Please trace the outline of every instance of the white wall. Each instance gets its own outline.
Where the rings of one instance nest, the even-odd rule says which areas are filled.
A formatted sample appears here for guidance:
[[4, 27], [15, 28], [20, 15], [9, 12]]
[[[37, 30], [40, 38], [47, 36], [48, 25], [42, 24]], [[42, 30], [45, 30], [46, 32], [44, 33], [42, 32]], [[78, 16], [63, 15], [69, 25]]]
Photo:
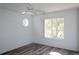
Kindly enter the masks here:
[[[70, 10], [66, 10], [55, 12], [50, 13], [45, 15], [35, 16], [34, 19], [34, 24], [33, 22], [34, 26], [33, 31], [34, 33], [33, 34], [35, 38], [33, 38], [35, 43], [38, 43], [51, 46], [56, 47], [67, 49], [77, 51], [79, 51], [78, 47], [79, 45], [78, 46], [77, 32], [77, 11], [78, 13], [77, 9], [68, 9]], [[48, 39], [44, 38], [43, 34], [44, 32], [43, 28], [44, 30], [43, 26], [45, 25], [43, 24], [44, 18], [49, 18], [53, 17], [51, 18], [56, 17], [64, 17], [64, 30], [65, 28], [64, 33], [65, 31], [64, 36], [65, 34], [64, 38], [66, 39], [62, 40], [50, 39]]]
[[77, 44], [77, 48], [79, 51], [79, 7], [77, 10], [77, 40], [78, 38]]
[[[32, 43], [32, 17], [31, 16], [23, 15], [22, 15], [19, 13], [4, 9], [1, 9], [0, 7], [0, 54], [7, 51], [20, 47], [24, 45], [26, 45], [30, 43]], [[24, 27], [22, 24], [22, 20], [25, 18], [28, 18], [29, 20], [29, 26], [28, 27]]]

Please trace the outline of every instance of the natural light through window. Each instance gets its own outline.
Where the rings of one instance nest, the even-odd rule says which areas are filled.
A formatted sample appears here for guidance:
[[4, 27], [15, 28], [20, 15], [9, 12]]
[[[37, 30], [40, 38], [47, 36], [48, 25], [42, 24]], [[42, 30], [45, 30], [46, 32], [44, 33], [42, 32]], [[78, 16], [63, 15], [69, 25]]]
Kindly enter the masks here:
[[45, 19], [44, 23], [45, 27], [44, 25], [45, 29], [44, 27], [45, 34], [45, 38], [49, 38], [58, 39], [64, 39], [64, 18], [51, 18], [49, 19]]

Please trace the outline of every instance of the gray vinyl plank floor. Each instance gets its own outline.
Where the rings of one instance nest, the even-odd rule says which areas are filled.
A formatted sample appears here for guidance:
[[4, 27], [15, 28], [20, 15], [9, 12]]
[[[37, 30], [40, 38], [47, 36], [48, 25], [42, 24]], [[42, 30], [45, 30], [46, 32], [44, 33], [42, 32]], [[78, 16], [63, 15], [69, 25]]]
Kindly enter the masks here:
[[48, 46], [34, 43], [28, 45], [26, 45], [16, 49], [9, 51], [5, 53], [2, 54], [4, 55], [79, 55], [79, 52], [72, 51], [64, 49], [53, 47]]

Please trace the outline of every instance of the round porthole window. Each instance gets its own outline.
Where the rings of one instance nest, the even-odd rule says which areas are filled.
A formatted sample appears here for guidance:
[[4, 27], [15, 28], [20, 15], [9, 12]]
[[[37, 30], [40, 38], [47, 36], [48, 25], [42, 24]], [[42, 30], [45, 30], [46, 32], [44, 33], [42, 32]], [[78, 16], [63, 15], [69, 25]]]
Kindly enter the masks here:
[[29, 23], [28, 19], [25, 19], [23, 20], [23, 24], [26, 28], [29, 24]]

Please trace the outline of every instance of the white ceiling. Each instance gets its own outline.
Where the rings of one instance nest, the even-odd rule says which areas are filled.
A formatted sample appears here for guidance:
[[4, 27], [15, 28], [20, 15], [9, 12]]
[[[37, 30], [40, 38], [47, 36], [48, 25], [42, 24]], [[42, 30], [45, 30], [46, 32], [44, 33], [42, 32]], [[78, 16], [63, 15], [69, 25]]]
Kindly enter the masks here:
[[60, 3], [56, 4], [58, 3], [49, 3], [47, 4], [32, 4], [32, 6], [33, 6], [37, 9], [44, 10], [42, 11], [48, 12], [59, 11], [60, 10], [72, 8], [79, 7], [79, 4], [73, 4], [63, 3], [65, 4]]
[[[71, 4], [65, 3], [61, 4], [63, 3], [30, 3], [31, 7], [33, 7], [35, 9], [48, 13], [48, 12], [52, 12], [66, 9], [72, 8], [79, 7], [79, 4], [75, 3], [76, 4], [69, 3]], [[11, 3], [6, 4], [8, 3], [4, 4], [0, 4], [0, 8], [6, 8], [6, 9], [18, 12], [21, 12], [26, 10], [26, 6], [29, 5], [27, 3], [23, 4], [25, 3], [15, 3], [17, 4]]]

